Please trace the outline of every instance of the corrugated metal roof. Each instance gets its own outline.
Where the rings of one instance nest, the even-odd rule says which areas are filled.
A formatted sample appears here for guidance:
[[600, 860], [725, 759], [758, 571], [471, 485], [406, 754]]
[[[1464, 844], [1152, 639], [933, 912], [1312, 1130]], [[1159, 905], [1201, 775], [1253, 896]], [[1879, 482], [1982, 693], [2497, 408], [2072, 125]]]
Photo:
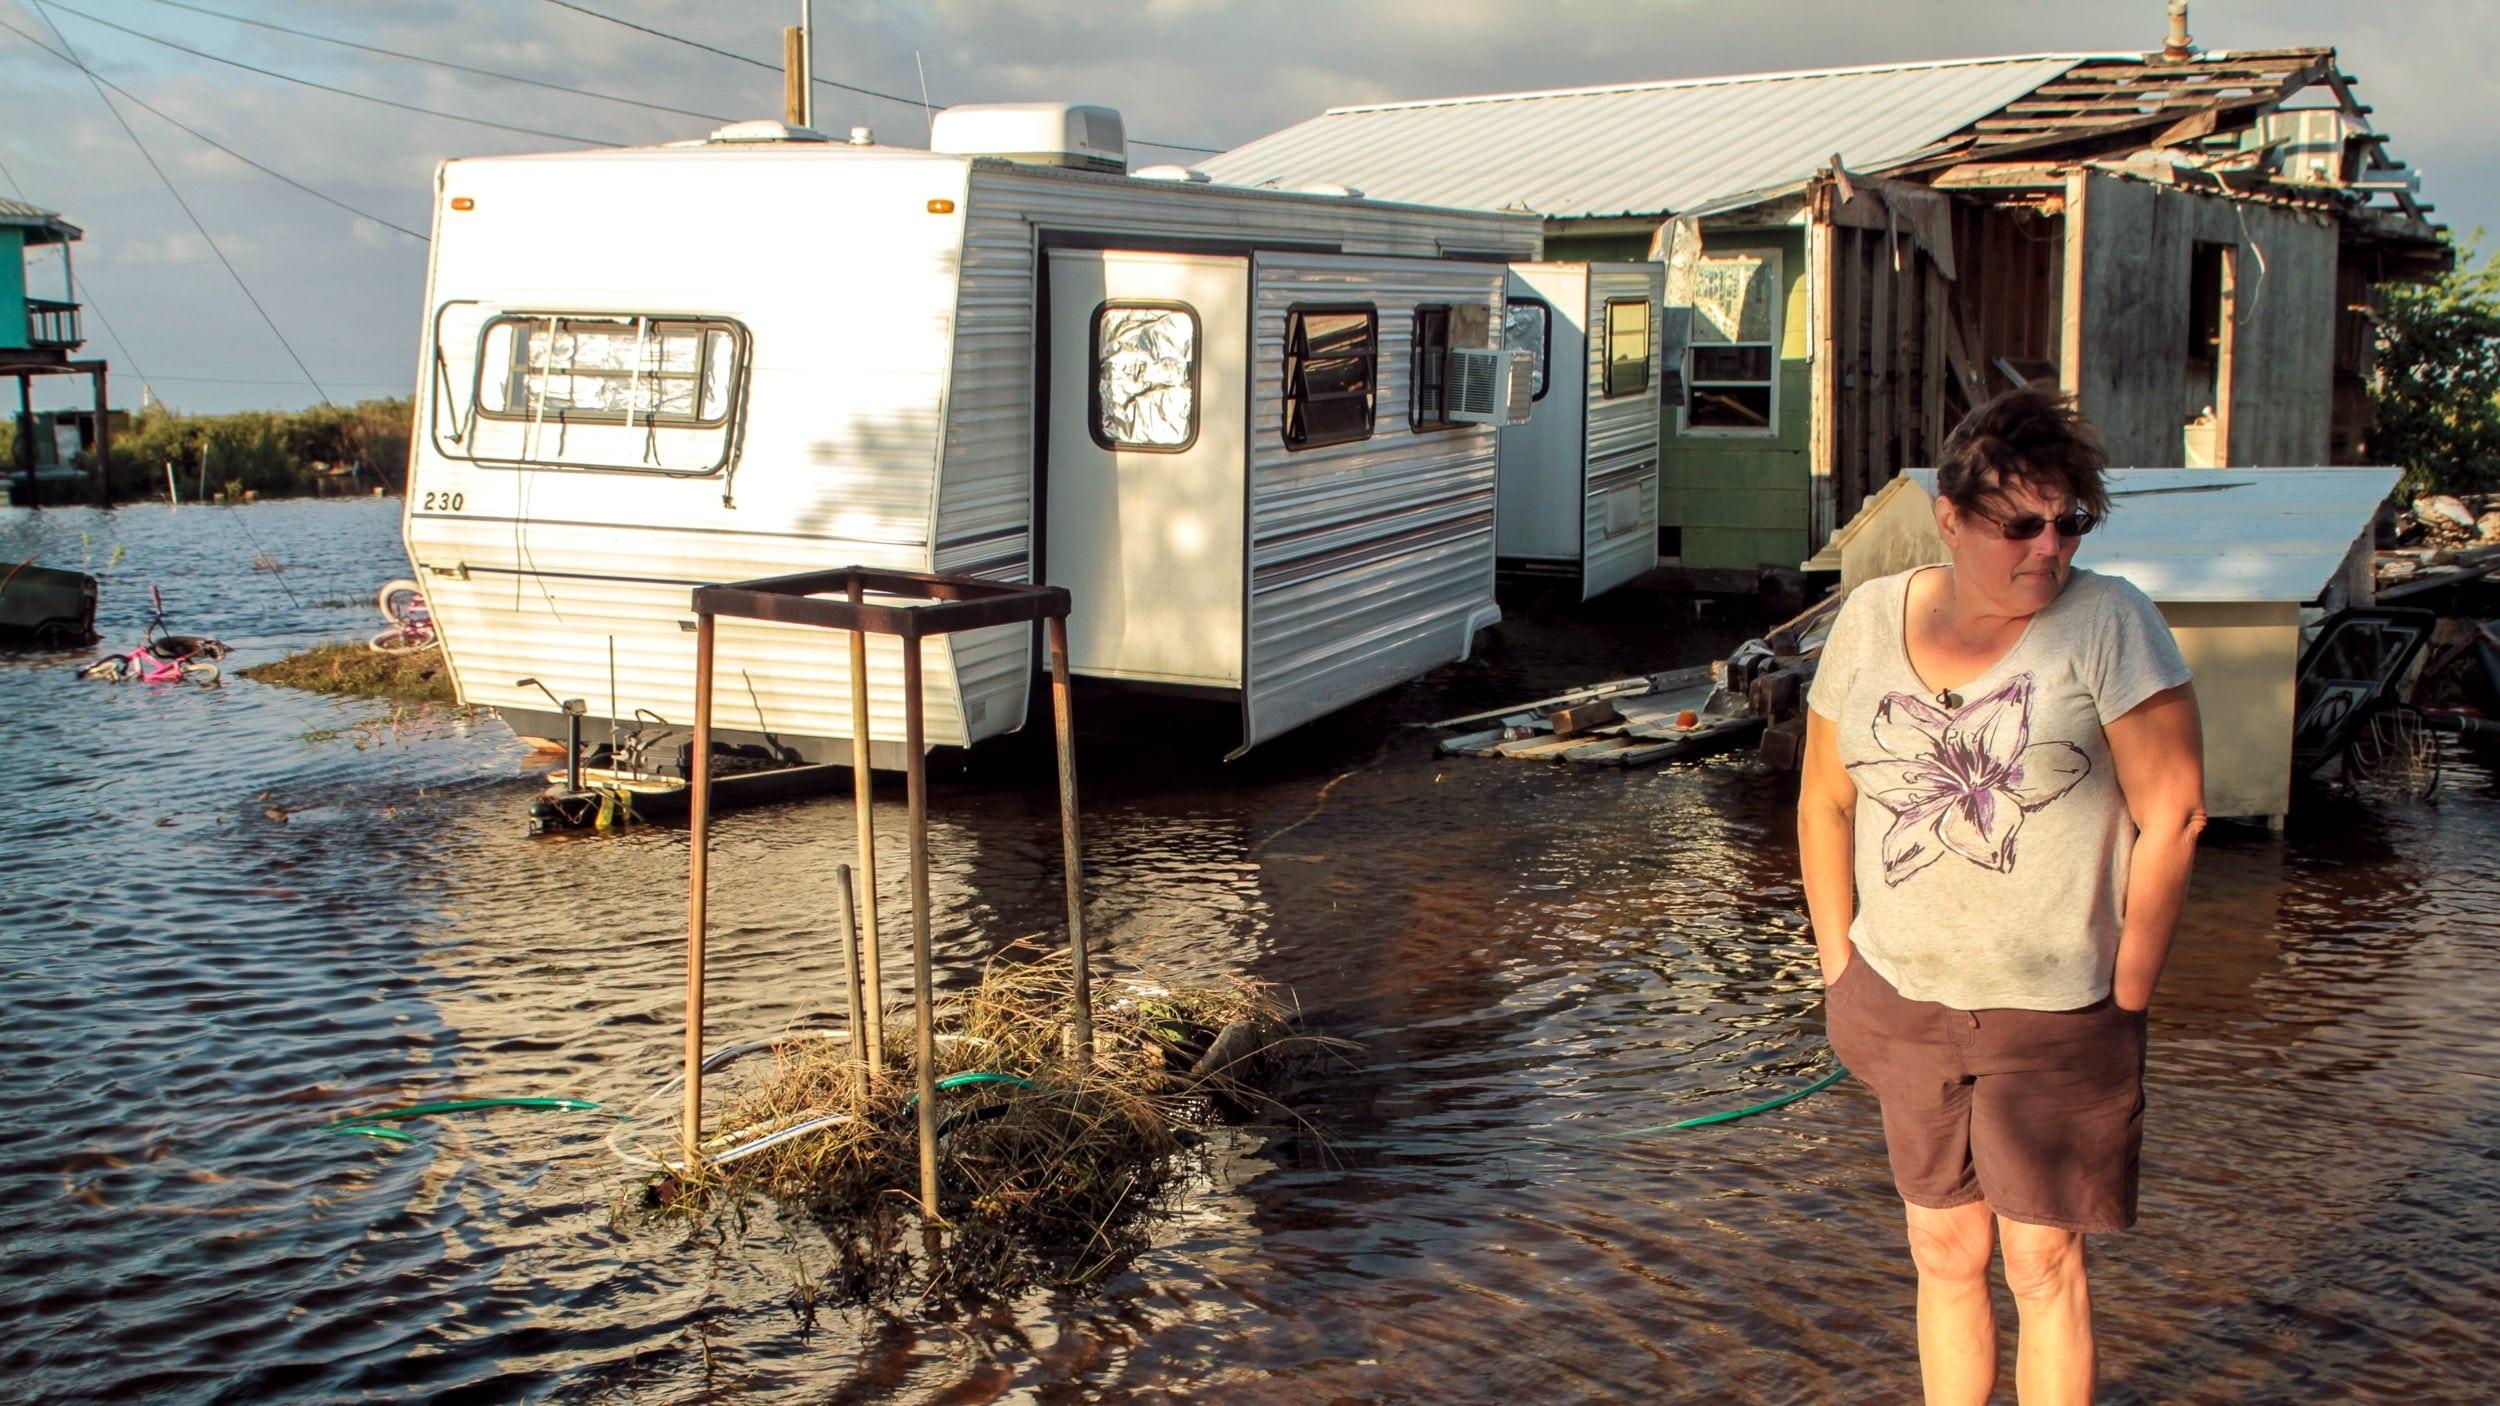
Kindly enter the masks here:
[[[2114, 468], [2106, 472], [2114, 509], [2109, 520], [2084, 539], [2074, 564], [2124, 578], [2158, 602], [2310, 602], [2318, 598], [2339, 570], [2399, 477], [2394, 468], [2308, 468], [2182, 469]], [[1935, 470], [1913, 468], [1901, 475], [1932, 496]]]
[[55, 212], [21, 201], [0, 197], [0, 226], [33, 227], [60, 232], [74, 237], [82, 232]]
[[1340, 108], [1199, 163], [1218, 182], [1289, 187], [1323, 181], [1352, 185], [1374, 199], [1477, 208], [1530, 210], [1556, 219], [1678, 212], [1714, 199], [1802, 182], [1838, 154], [1851, 169], [1873, 170], [1916, 153], [2044, 85], [2094, 56], [2065, 53], [1712, 78]]

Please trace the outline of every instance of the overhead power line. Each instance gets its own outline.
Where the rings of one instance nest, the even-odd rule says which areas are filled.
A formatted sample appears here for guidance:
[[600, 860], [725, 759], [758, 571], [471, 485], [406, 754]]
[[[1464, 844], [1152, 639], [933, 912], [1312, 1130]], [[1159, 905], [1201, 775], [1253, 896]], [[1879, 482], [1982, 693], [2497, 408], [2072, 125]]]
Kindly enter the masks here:
[[139, 98], [128, 90], [84, 68], [75, 60], [0, 17], [0, 26], [53, 57], [87, 72], [89, 78], [153, 115], [240, 162], [335, 207], [423, 242], [430, 242], [427, 235], [347, 203], [249, 157]]
[[620, 144], [598, 139], [504, 123], [415, 105], [366, 93], [325, 84], [191, 48], [81, 11], [53, 0], [31, 0], [48, 10], [57, 9], [98, 25], [170, 49], [279, 80], [409, 112], [512, 132], [591, 146], [612, 147]]
[[[599, 11], [571, 0], [546, 0], [550, 4], [657, 38], [687, 46], [750, 66], [778, 73], [781, 66], [671, 32], [662, 30]], [[926, 101], [815, 76], [815, 83], [840, 90], [923, 109], [927, 106]], [[1220, 154], [1223, 149], [1148, 140], [1141, 137], [1132, 139], [1136, 145], [1203, 154]]]
[[99, 97], [220, 262], [325, 405], [332, 403], [329, 396], [265, 308], [163, 169], [105, 91], [100, 81], [51, 18], [48, 0], [33, 0], [37, 12], [45, 21], [70, 58], [90, 79]]
[[179, 0], [153, 0], [153, 3], [309, 40], [440, 68], [648, 110], [716, 122], [732, 120], [722, 116], [627, 97], [583, 89], [521, 75], [502, 72], [334, 37], [230, 13]]

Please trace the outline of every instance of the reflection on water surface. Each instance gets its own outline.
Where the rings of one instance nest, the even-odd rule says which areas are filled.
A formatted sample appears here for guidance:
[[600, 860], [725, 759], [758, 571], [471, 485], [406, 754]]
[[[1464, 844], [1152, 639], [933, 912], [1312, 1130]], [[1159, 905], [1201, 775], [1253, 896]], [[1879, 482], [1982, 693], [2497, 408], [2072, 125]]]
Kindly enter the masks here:
[[[1241, 972], [1294, 989], [1317, 1029], [1363, 1042], [1365, 1056], [1312, 1097], [1330, 1147], [1297, 1130], [1220, 1134], [1203, 1184], [1147, 1250], [1097, 1292], [806, 1316], [793, 1286], [830, 1268], [821, 1238], [770, 1215], [699, 1238], [627, 1233], [607, 1210], [621, 1179], [595, 1119], [517, 1114], [435, 1122], [425, 1146], [396, 1151], [309, 1132], [346, 1110], [433, 1096], [549, 1092], [629, 1102], [669, 1072], [682, 983], [683, 833], [530, 842], [521, 832], [529, 768], [498, 726], [434, 718], [392, 730], [377, 707], [236, 683], [220, 691], [74, 685], [56, 658], [0, 660], [12, 824], [0, 833], [0, 973], [10, 994], [0, 1106], [6, 1372], [35, 1400], [1057, 1400], [1810, 1401], [1900, 1399], [1911, 1391], [1907, 1272], [1869, 1097], [1853, 1084], [1744, 1124], [1631, 1138], [1612, 1135], [1797, 1086], [1824, 1066], [1784, 785], [1735, 759], [1634, 773], [1435, 760], [1409, 721], [1703, 657], [1735, 635], [1667, 625], [1627, 598], [1581, 613], [1522, 608], [1483, 657], [1223, 767], [1178, 710], [1088, 705], [1083, 755], [1092, 919], [1108, 964], [1190, 980]], [[2208, 850], [2156, 1024], [2144, 1230], [2095, 1245], [2109, 1401], [2460, 1400], [2500, 1368], [2489, 1207], [2500, 1190], [2500, 1055], [2489, 1033], [2489, 972], [2500, 958], [2499, 812], [2488, 776], [2468, 771], [2434, 805], [2375, 809], [2309, 796], [2285, 841], [2226, 830]], [[0, 555], [102, 569], [108, 640], [135, 634], [151, 580], [181, 623], [240, 645], [237, 664], [364, 628], [371, 583], [398, 572], [392, 504], [300, 503], [240, 510], [290, 569], [291, 605], [229, 516], [198, 508], [0, 514]], [[825, 1016], [839, 1003], [826, 877], [853, 834], [847, 799], [725, 816], [716, 849], [714, 1015], [719, 1039]], [[1017, 935], [1058, 929], [1057, 823], [1047, 756], [1011, 746], [957, 768], [932, 807], [938, 954], [951, 983]], [[881, 873], [889, 916], [904, 908], [899, 844]], [[880, 795], [888, 843], [901, 835], [900, 794]]]

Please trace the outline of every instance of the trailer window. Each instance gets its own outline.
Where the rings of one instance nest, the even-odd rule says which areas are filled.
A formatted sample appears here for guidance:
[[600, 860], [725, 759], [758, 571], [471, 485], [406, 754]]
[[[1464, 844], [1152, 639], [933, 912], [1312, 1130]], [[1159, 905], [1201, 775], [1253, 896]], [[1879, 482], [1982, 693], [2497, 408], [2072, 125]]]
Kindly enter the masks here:
[[517, 419], [714, 426], [726, 422], [740, 360], [738, 328], [727, 322], [639, 316], [543, 317], [504, 316], [491, 319], [483, 328], [476, 403], [480, 415]]
[[1611, 398], [1647, 392], [1650, 382], [1651, 306], [1647, 298], [1610, 300], [1605, 304], [1604, 329], [1606, 355], [1603, 372], [1603, 396]]
[[1696, 268], [1687, 354], [1686, 401], [1680, 416], [1682, 432], [1715, 435], [1775, 435], [1777, 431], [1777, 377], [1779, 354], [1781, 255], [1768, 251], [1704, 254]]
[[1378, 345], [1376, 308], [1370, 305], [1300, 306], [1289, 309], [1284, 352], [1283, 438], [1289, 447], [1299, 449], [1364, 440], [1372, 435], [1375, 419]]
[[1413, 313], [1410, 378], [1410, 429], [1417, 431], [1449, 429], [1457, 423], [1448, 418], [1448, 381], [1451, 308], [1447, 305], [1429, 305], [1417, 307]]
[[1197, 388], [1199, 355], [1199, 321], [1194, 309], [1179, 303], [1115, 301], [1098, 306], [1093, 321], [1090, 425], [1095, 442], [1103, 448], [1175, 453], [1190, 448], [1198, 434]]
[[1528, 350], [1534, 353], [1532, 380], [1532, 400], [1542, 400], [1546, 389], [1551, 337], [1551, 308], [1546, 302], [1532, 298], [1516, 298], [1506, 302], [1504, 314], [1504, 350]]

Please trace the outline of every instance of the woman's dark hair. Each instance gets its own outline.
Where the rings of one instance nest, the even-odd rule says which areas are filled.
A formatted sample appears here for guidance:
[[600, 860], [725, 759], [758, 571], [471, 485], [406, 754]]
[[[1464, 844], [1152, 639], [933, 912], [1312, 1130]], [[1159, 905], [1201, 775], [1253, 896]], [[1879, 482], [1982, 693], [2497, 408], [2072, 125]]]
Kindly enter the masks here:
[[2062, 494], [2097, 519], [2108, 517], [2109, 503], [2105, 481], [2106, 455], [2097, 431], [2077, 411], [2069, 395], [2022, 387], [2002, 394], [1972, 410], [1947, 436], [1938, 467], [1938, 494], [1964, 510], [1981, 510], [1982, 501], [2009, 485], [2020, 484], [2049, 495]]

